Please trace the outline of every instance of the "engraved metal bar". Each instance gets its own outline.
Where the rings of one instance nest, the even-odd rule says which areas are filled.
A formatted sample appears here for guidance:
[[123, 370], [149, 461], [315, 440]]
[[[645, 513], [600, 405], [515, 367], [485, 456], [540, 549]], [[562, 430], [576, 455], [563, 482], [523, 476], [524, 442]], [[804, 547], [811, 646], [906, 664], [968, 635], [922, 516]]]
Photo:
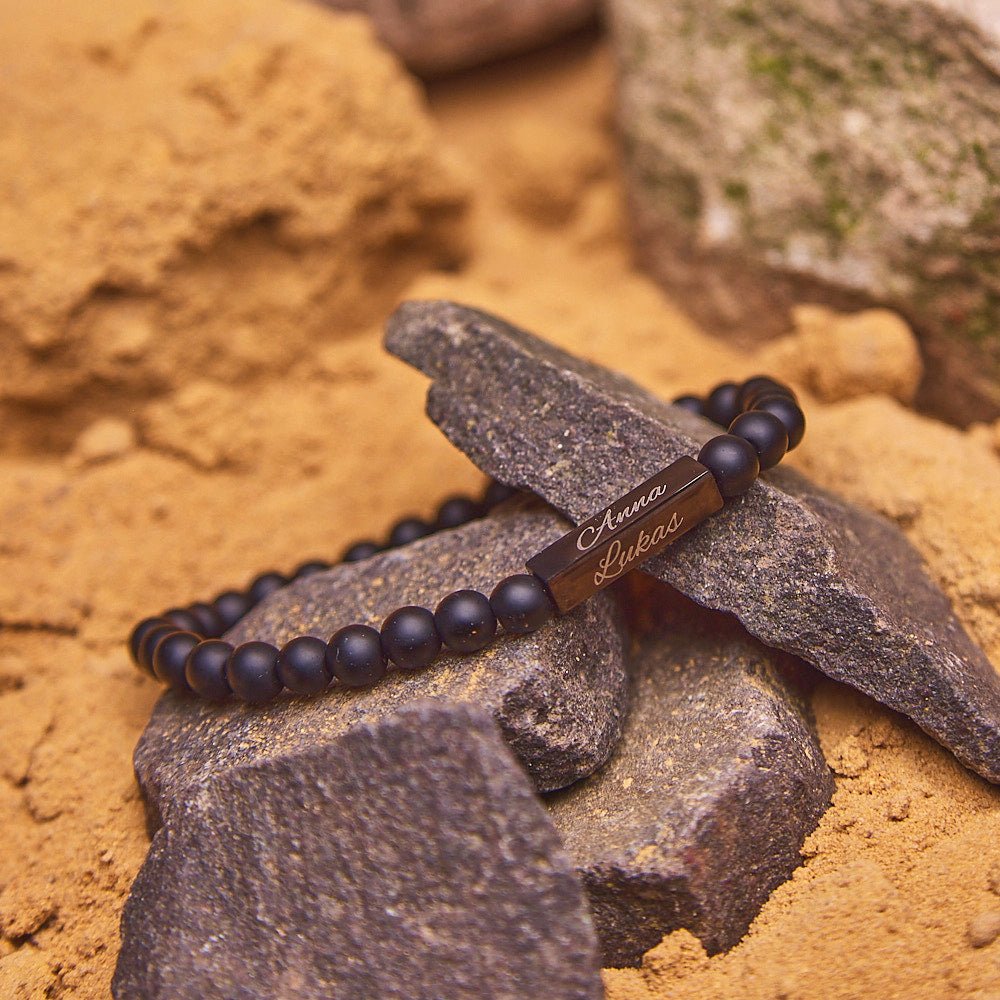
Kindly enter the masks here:
[[545, 582], [560, 612], [564, 613], [654, 555], [723, 506], [723, 499], [710, 471], [691, 457], [683, 457], [587, 520], [528, 561], [526, 567]]

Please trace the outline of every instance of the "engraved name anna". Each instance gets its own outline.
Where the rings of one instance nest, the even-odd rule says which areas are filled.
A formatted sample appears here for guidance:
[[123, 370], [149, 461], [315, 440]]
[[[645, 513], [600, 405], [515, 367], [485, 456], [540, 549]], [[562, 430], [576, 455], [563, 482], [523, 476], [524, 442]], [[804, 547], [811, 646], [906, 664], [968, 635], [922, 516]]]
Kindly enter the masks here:
[[577, 549], [585, 552], [594, 547], [606, 534], [610, 534], [626, 525], [629, 521], [649, 506], [670, 492], [667, 486], [656, 485], [640, 498], [616, 512], [612, 507], [605, 511], [602, 521], [596, 525], [588, 524], [581, 529], [576, 540]]

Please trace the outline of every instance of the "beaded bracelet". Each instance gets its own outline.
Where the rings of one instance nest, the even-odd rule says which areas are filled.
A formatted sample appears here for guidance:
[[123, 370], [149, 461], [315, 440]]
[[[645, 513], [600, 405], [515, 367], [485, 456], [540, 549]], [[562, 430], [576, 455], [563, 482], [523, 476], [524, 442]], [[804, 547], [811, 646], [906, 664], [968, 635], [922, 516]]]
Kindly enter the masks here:
[[[210, 602], [200, 602], [143, 620], [133, 630], [128, 643], [134, 663], [172, 688], [216, 701], [234, 696], [253, 705], [271, 701], [285, 689], [298, 696], [321, 694], [335, 680], [343, 687], [364, 687], [379, 681], [391, 666], [407, 671], [430, 665], [444, 649], [458, 655], [482, 650], [494, 640], [499, 627], [514, 636], [534, 632], [556, 615], [564, 613], [654, 555], [724, 505], [725, 500], [745, 494], [761, 472], [775, 466], [803, 437], [806, 422], [792, 390], [770, 378], [759, 375], [742, 383], [722, 382], [705, 399], [685, 394], [673, 403], [729, 429], [705, 443], [696, 458], [682, 457], [527, 561], [527, 571], [502, 579], [489, 596], [472, 590], [459, 590], [444, 597], [434, 610], [409, 605], [392, 612], [378, 629], [360, 624], [345, 625], [327, 641], [311, 635], [295, 636], [280, 649], [267, 642], [249, 641], [235, 648], [220, 637], [271, 593], [295, 580], [332, 567], [320, 560], [304, 563], [289, 577], [273, 571], [259, 575], [246, 591], [227, 590]], [[456, 527], [482, 515], [515, 493], [511, 488], [493, 481], [480, 500], [457, 496], [443, 502], [433, 523], [408, 517], [395, 524], [385, 544], [362, 540], [348, 548], [341, 560], [353, 563], [443, 529]]]

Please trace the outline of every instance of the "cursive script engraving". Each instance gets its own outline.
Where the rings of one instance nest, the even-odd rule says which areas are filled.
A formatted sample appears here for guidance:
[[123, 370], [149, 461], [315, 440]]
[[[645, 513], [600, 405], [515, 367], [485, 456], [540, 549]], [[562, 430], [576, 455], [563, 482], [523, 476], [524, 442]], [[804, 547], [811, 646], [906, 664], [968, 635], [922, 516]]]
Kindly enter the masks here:
[[646, 508], [667, 494], [667, 488], [662, 485], [655, 485], [648, 492], [617, 512], [611, 506], [606, 510], [602, 521], [597, 525], [588, 524], [580, 530], [576, 542], [577, 548], [581, 551], [587, 551], [599, 542], [606, 532], [613, 533]]
[[685, 521], [674, 511], [667, 523], [658, 525], [649, 532], [642, 528], [632, 545], [625, 548], [618, 539], [612, 539], [604, 556], [600, 561], [593, 578], [594, 586], [600, 587], [624, 574], [635, 564], [642, 561], [642, 557], [652, 548], [662, 542], [670, 535], [677, 532]]
[[527, 567], [545, 583], [560, 613], [564, 613], [659, 552], [724, 504], [710, 470], [686, 455], [677, 460], [573, 529], [528, 560]]

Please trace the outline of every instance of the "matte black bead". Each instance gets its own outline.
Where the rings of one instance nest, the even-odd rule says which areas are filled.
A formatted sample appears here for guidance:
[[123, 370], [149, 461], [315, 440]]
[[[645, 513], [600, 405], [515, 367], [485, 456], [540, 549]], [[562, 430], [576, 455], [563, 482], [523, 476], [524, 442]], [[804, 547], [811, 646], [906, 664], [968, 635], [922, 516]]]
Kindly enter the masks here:
[[196, 633], [185, 631], [175, 631], [157, 644], [153, 659], [153, 669], [157, 678], [177, 691], [189, 691], [185, 675], [185, 666], [189, 653], [202, 641]]
[[243, 701], [253, 704], [262, 704], [272, 700], [281, 692], [282, 684], [277, 674], [278, 650], [271, 644], [258, 641], [251, 641], [238, 646], [231, 655], [226, 667], [226, 677], [234, 694]]
[[185, 678], [189, 687], [197, 694], [209, 700], [220, 701], [228, 697], [231, 691], [226, 675], [226, 667], [233, 650], [232, 645], [219, 639], [208, 639], [197, 644], [189, 653], [185, 665]]
[[162, 617], [151, 617], [143, 620], [137, 624], [130, 634], [129, 641], [129, 649], [132, 660], [137, 666], [140, 665], [140, 649], [142, 641], [151, 630], [158, 627], [162, 627], [167, 624]]
[[293, 579], [298, 579], [314, 575], [320, 572], [325, 572], [331, 568], [331, 564], [325, 561], [319, 560], [312, 560], [302, 564], [296, 568], [293, 574]]
[[388, 539], [388, 546], [395, 547], [406, 545], [431, 533], [431, 526], [425, 521], [416, 517], [408, 517], [399, 521], [393, 526]]
[[356, 543], [350, 546], [344, 553], [341, 560], [346, 563], [358, 562], [367, 559], [381, 551], [381, 547], [376, 542], [364, 540]]
[[164, 612], [162, 617], [169, 623], [173, 624], [177, 630], [190, 631], [197, 632], [200, 626], [199, 620], [189, 609], [183, 608], [174, 608]]
[[248, 613], [252, 607], [252, 603], [246, 593], [234, 590], [230, 590], [218, 595], [213, 602], [213, 606], [219, 615], [223, 625], [222, 634], [227, 631]]
[[306, 696], [318, 694], [328, 687], [331, 677], [326, 661], [327, 643], [321, 639], [311, 636], [298, 636], [287, 643], [280, 652], [277, 668], [279, 680], [294, 694]]
[[769, 395], [754, 401], [754, 409], [774, 414], [781, 420], [785, 427], [788, 437], [788, 451], [793, 450], [801, 441], [805, 432], [805, 417], [803, 412], [796, 402], [789, 397], [782, 395]]
[[445, 646], [453, 652], [468, 653], [483, 649], [493, 641], [498, 624], [488, 598], [483, 594], [473, 590], [461, 590], [449, 594], [438, 604], [434, 616], [436, 629]]
[[368, 625], [355, 624], [339, 629], [327, 645], [327, 665], [339, 682], [347, 687], [362, 687], [376, 683], [386, 674], [387, 666], [379, 631]]
[[381, 628], [382, 649], [388, 659], [402, 669], [417, 669], [427, 666], [436, 658], [441, 648], [441, 640], [436, 630], [433, 614], [425, 608], [413, 606], [405, 606], [391, 613], [384, 621]]
[[289, 579], [282, 574], [275, 571], [271, 571], [262, 574], [255, 578], [248, 590], [248, 594], [254, 605], [259, 603], [278, 590], [287, 585]]
[[780, 419], [771, 413], [756, 410], [741, 414], [733, 422], [729, 430], [731, 434], [745, 439], [753, 445], [757, 453], [761, 472], [777, 465], [788, 450], [788, 436], [784, 425]]
[[726, 498], [731, 498], [746, 492], [755, 481], [759, 473], [759, 462], [755, 448], [749, 441], [731, 434], [723, 434], [710, 439], [703, 447], [698, 456], [698, 461], [712, 472], [721, 495]]
[[491, 480], [485, 490], [483, 497], [483, 505], [485, 509], [490, 509], [510, 499], [516, 495], [518, 491], [513, 487], [496, 480]]
[[706, 417], [723, 427], [728, 428], [740, 411], [739, 394], [740, 388], [735, 382], [724, 382], [714, 388], [705, 400], [703, 413]]
[[194, 630], [203, 638], [218, 638], [226, 630], [221, 617], [213, 606], [203, 602], [197, 602], [188, 609], [198, 623], [198, 628]]
[[790, 388], [768, 376], [758, 375], [747, 380], [740, 386], [739, 401], [741, 409], [745, 411], [751, 409], [756, 398], [774, 394], [787, 395], [794, 399], [794, 394]]
[[140, 642], [137, 663], [143, 670], [150, 674], [154, 674], [153, 667], [153, 662], [156, 648], [159, 642], [167, 636], [178, 631], [177, 627], [166, 622], [147, 631]]
[[455, 496], [445, 500], [438, 509], [435, 521], [435, 529], [439, 530], [457, 527], [465, 524], [482, 515], [482, 506], [471, 498], [463, 496]]
[[516, 574], [503, 579], [491, 593], [490, 602], [493, 612], [506, 631], [515, 634], [527, 634], [538, 629], [555, 615], [555, 606], [544, 585], [535, 574]]
[[689, 411], [698, 415], [704, 415], [704, 402], [700, 397], [688, 394], [677, 397], [673, 401], [673, 405]]

